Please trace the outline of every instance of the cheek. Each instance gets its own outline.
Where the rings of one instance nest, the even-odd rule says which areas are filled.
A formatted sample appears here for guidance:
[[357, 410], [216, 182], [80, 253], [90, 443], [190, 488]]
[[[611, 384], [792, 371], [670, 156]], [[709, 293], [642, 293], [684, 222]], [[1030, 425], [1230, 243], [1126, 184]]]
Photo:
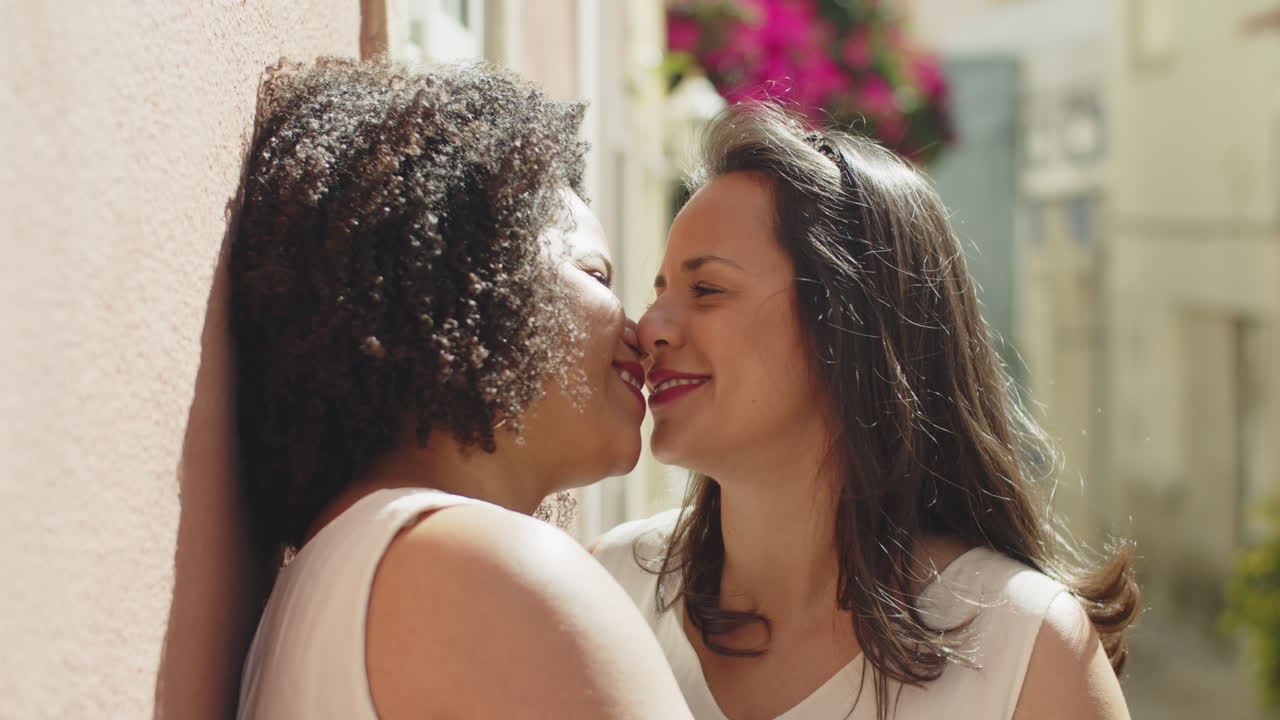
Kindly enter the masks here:
[[756, 327], [780, 339], [793, 337], [798, 333], [797, 302], [793, 291], [788, 288], [779, 288], [762, 297], [752, 314], [751, 319]]
[[784, 346], [780, 348], [783, 368], [789, 378], [802, 378], [806, 386], [810, 385], [814, 370], [814, 362], [809, 349], [809, 345], [798, 330], [793, 328]]
[[799, 326], [793, 304], [788, 302], [776, 302], [762, 309], [758, 320], [747, 337], [758, 337], [759, 345], [755, 354], [758, 371], [768, 383], [772, 394], [784, 396], [809, 396], [813, 389], [813, 366], [807, 344]]
[[619, 301], [607, 290], [602, 287], [590, 289], [581, 296], [578, 311], [578, 327], [586, 336], [583, 340], [587, 353], [595, 356], [606, 355], [611, 356], [620, 337], [625, 317]]

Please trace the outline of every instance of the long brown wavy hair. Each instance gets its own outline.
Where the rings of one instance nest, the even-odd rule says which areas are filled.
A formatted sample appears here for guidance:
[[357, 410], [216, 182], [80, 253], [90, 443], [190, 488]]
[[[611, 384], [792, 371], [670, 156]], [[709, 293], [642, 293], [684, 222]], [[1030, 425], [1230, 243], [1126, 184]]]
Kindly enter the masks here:
[[[939, 533], [1006, 554], [1062, 582], [1085, 607], [1117, 674], [1128, 655], [1124, 631], [1138, 613], [1140, 594], [1134, 578], [1132, 545], [1118, 542], [1106, 555], [1089, 559], [1055, 526], [1042, 488], [1060, 469], [1057, 451], [1020, 402], [980, 313], [976, 289], [940, 199], [922, 174], [875, 143], [837, 131], [811, 131], [775, 105], [737, 105], [712, 121], [704, 137], [700, 167], [690, 182], [691, 191], [727, 173], [748, 172], [767, 178], [773, 193], [776, 238], [794, 262], [798, 316], [811, 350], [812, 363], [834, 411], [831, 445], [842, 470], [834, 521], [834, 541], [838, 555], [837, 603], [850, 614], [853, 630], [872, 669], [878, 717], [887, 717], [889, 680], [919, 686], [939, 677], [949, 663], [966, 663], [958, 651], [960, 629], [931, 628], [922, 620], [912, 588], [919, 539]], [[749, 624], [770, 625], [760, 613], [722, 610], [719, 595], [725, 554], [720, 522], [720, 485], [711, 477], [695, 474], [660, 567], [659, 604], [668, 609], [680, 600], [708, 648], [725, 655], [754, 655], [768, 650], [732, 648], [717, 638]], [[679, 578], [679, 593], [667, 594], [666, 578]]]

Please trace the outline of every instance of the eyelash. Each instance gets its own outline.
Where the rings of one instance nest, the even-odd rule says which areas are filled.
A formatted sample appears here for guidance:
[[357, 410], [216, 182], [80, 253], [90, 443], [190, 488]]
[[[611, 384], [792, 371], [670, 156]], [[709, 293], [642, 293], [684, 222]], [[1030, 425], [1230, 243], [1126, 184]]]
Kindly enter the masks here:
[[[689, 293], [696, 299], [704, 298], [709, 295], [720, 294], [724, 293], [724, 290], [695, 282], [689, 286]], [[648, 303], [645, 308], [646, 313], [656, 302], [656, 297]]]
[[587, 274], [594, 278], [604, 286], [608, 288], [612, 289], [612, 278], [607, 273], [597, 270], [586, 270]]

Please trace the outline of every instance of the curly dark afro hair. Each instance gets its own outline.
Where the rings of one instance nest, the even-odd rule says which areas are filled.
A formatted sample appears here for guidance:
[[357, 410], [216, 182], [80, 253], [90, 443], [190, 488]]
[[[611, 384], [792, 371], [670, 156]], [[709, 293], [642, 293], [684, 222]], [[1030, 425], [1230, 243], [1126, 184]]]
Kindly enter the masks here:
[[238, 429], [246, 493], [259, 541], [273, 552], [297, 547], [319, 511], [378, 458], [398, 446], [407, 422], [415, 422], [419, 446], [436, 430], [450, 431], [465, 446], [494, 450], [494, 422], [505, 416], [513, 425], [558, 367], [567, 366], [572, 329], [554, 263], [540, 235], [564, 217], [563, 188], [580, 191], [585, 145], [578, 140], [583, 107], [548, 101], [538, 90], [500, 69], [476, 65], [415, 74], [395, 64], [323, 59], [309, 66], [282, 63], [267, 70], [259, 93], [257, 126], [242, 190], [243, 203], [231, 249], [232, 322], [238, 378]]

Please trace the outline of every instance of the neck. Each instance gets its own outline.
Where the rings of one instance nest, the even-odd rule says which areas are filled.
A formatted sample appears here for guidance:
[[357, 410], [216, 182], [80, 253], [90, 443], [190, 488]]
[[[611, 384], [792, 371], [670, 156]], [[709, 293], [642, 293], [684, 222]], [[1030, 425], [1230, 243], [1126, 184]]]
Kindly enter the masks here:
[[826, 446], [812, 446], [808, 452], [796, 453], [794, 444], [788, 452], [780, 453], [774, 462], [757, 456], [750, 465], [739, 466], [730, 476], [719, 475], [721, 524], [726, 557], [721, 583], [721, 606], [731, 609], [752, 609], [772, 618], [792, 617], [814, 611], [834, 610], [838, 560], [834, 540], [834, 515], [839, 483], [837, 464], [826, 462]]
[[435, 489], [492, 503], [511, 510], [527, 514], [532, 513], [553, 485], [552, 479], [537, 476], [537, 462], [532, 462], [526, 445], [517, 443], [510, 433], [500, 430], [495, 435], [496, 450], [491, 454], [477, 447], [463, 448], [452, 434], [433, 431], [425, 448], [418, 447], [412, 433], [408, 433], [397, 449], [378, 459], [358, 480], [347, 487], [327, 505], [312, 524], [306, 536], [308, 540], [329, 522], [364, 497], [377, 490], [417, 487]]

